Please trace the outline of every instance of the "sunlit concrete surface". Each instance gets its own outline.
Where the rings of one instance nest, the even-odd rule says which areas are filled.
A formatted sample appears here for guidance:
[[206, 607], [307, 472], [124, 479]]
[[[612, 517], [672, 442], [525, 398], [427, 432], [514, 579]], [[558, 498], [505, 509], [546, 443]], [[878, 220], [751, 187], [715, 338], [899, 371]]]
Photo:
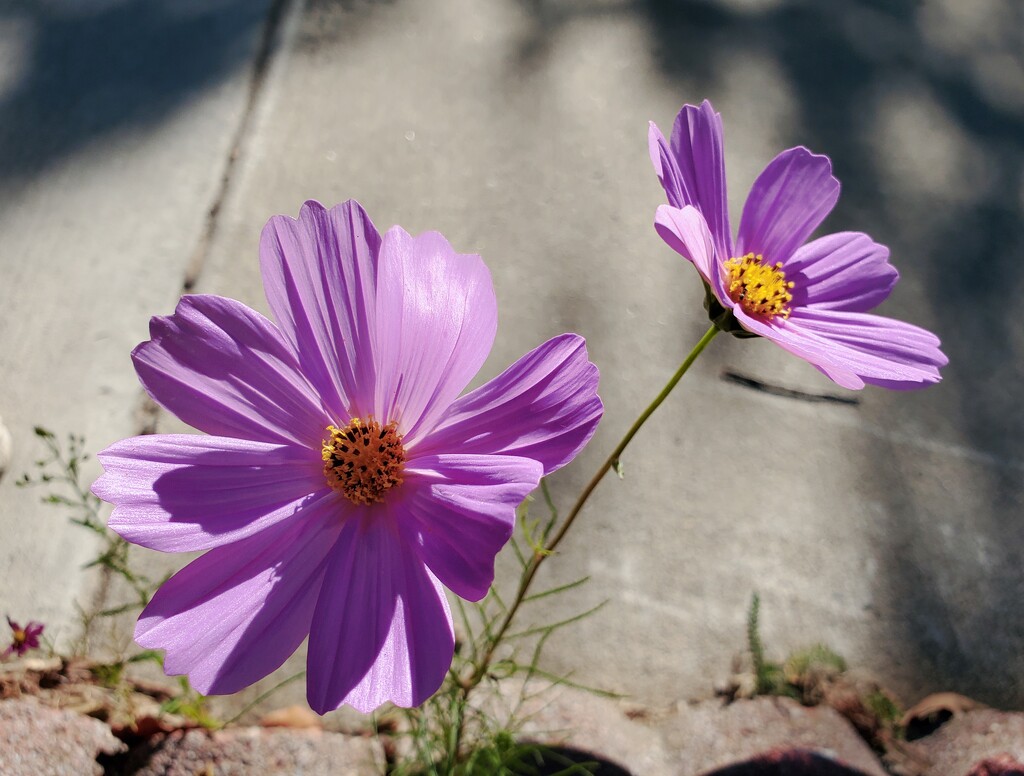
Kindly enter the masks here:
[[[252, 63], [261, 43], [268, 2], [53, 2], [0, 2], [0, 400], [0, 413], [13, 438], [11, 459], [0, 484], [0, 614], [47, 623], [47, 635], [67, 646], [80, 631], [75, 603], [88, 610], [98, 605], [98, 576], [81, 568], [98, 553], [91, 534], [68, 522], [68, 510], [39, 503], [53, 488], [21, 490], [13, 484], [43, 452], [31, 429], [37, 424], [64, 436], [82, 433], [93, 451], [142, 427], [142, 397], [129, 360], [130, 349], [146, 336], [148, 317], [173, 307], [192, 256], [200, 242], [248, 100]], [[93, 460], [86, 470], [89, 481], [99, 472]]]
[[[753, 178], [778, 151], [798, 143], [831, 156], [844, 193], [825, 229], [866, 231], [890, 247], [902, 280], [881, 312], [936, 330], [951, 361], [941, 385], [920, 393], [846, 392], [768, 342], [718, 338], [624, 456], [625, 477], [604, 482], [538, 584], [551, 585], [589, 574], [591, 582], [573, 597], [527, 611], [524, 623], [553, 621], [607, 600], [603, 609], [549, 641], [547, 667], [654, 704], [708, 693], [743, 646], [745, 610], [755, 589], [762, 597], [763, 638], [773, 654], [822, 640], [912, 701], [928, 690], [952, 689], [994, 704], [1024, 704], [1023, 510], [1024, 414], [1021, 409], [1024, 162], [1024, 10], [1012, 0], [877, 3], [474, 0], [313, 1], [279, 3], [280, 17], [264, 27], [268, 8], [238, 3], [165, 5], [224, 15], [197, 52], [233, 44], [237, 57], [187, 69], [182, 86], [169, 74], [127, 96], [156, 103], [115, 122], [118, 75], [135, 62], [130, 53], [103, 67], [79, 126], [57, 127], [75, 92], [50, 75], [50, 57], [18, 65], [21, 76], [0, 79], [3, 264], [0, 317], [0, 412], [15, 437], [13, 472], [30, 465], [31, 423], [86, 433], [97, 448], [139, 429], [140, 396], [126, 354], [146, 334], [145, 317], [170, 312], [187, 276], [199, 291], [234, 296], [266, 312], [257, 266], [258, 233], [270, 214], [296, 214], [304, 199], [360, 199], [378, 226], [441, 230], [459, 251], [481, 253], [492, 271], [499, 303], [499, 336], [482, 380], [550, 336], [569, 330], [584, 334], [601, 372], [606, 417], [590, 448], [552, 481], [556, 501], [564, 508], [706, 329], [697, 274], [659, 240], [650, 224], [663, 196], [646, 155], [647, 120], [668, 130], [680, 104], [710, 98], [723, 114], [733, 225]], [[11, 485], [10, 472], [0, 482], [3, 547], [0, 603], [24, 618], [43, 613], [71, 626], [70, 598], [84, 593], [82, 536]], [[10, 11], [32, 44], [0, 38], [0, 56], [23, 57], [46, 37], [47, 19]], [[128, 26], [147, 4], [104, 4], [77, 13]], [[276, 42], [252, 78], [265, 28]], [[150, 30], [155, 40], [174, 24], [169, 16]], [[162, 414], [157, 429], [183, 430]], [[300, 654], [279, 675], [302, 668]]]

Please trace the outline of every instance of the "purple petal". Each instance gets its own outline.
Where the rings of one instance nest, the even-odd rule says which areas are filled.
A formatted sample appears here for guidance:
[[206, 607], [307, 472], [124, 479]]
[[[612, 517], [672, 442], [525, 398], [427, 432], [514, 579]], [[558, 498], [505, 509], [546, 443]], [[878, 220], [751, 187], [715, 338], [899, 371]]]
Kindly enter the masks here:
[[366, 714], [388, 701], [405, 708], [419, 705], [437, 690], [445, 676], [453, 658], [454, 638], [451, 617], [442, 587], [404, 541], [398, 537], [394, 520], [383, 504], [361, 519], [348, 520], [329, 562], [313, 619], [308, 648], [308, 704], [321, 714], [347, 703]]
[[583, 338], [573, 334], [566, 334], [549, 340], [520, 359], [499, 376], [455, 401], [435, 429], [416, 448], [416, 455], [454, 451], [462, 453], [521, 456], [540, 461], [546, 476], [572, 460], [592, 436], [603, 413], [603, 406], [597, 394], [599, 374], [596, 366], [589, 361]]
[[723, 132], [720, 114], [715, 112], [710, 102], [706, 100], [698, 107], [686, 104], [677, 115], [672, 132], [671, 145], [667, 144], [661, 132], [652, 121], [649, 134], [649, 145], [652, 162], [666, 192], [670, 205], [679, 209], [689, 205], [697, 208], [706, 219], [718, 255], [730, 257], [732, 244], [727, 204]]
[[271, 218], [263, 231], [260, 244], [261, 267], [267, 300], [282, 332], [297, 355], [302, 370], [312, 382], [335, 417], [344, 418], [369, 415], [372, 407], [374, 370], [371, 335], [373, 328], [378, 254], [381, 240], [378, 232], [360, 204], [351, 200], [328, 210], [315, 200], [304, 204], [297, 220], [282, 215]]
[[140, 617], [134, 635], [142, 647], [166, 650], [164, 669], [168, 675], [187, 674], [194, 687], [204, 694], [231, 694], [255, 682], [279, 667], [296, 650], [308, 633], [326, 562], [343, 524], [335, 503], [321, 502], [317, 506], [232, 545], [215, 548], [194, 561], [164, 583]]
[[413, 238], [399, 227], [394, 227], [384, 236], [379, 267], [377, 304], [376, 349], [378, 370], [375, 416], [382, 421], [397, 421], [407, 447], [426, 434], [479, 370], [491, 349], [496, 329], [496, 303], [489, 273], [479, 256], [456, 254], [442, 235], [431, 231]]
[[695, 208], [688, 206], [681, 209], [663, 205], [656, 210], [655, 229], [665, 242], [675, 251], [694, 264], [703, 279], [707, 282], [712, 282], [719, 272], [718, 265], [722, 259], [716, 257], [712, 236], [703, 217]]
[[446, 586], [462, 598], [475, 601], [485, 596], [494, 578], [494, 558], [509, 539], [515, 526], [516, 508], [537, 485], [542, 474], [541, 464], [534, 460], [503, 455], [458, 455], [416, 456], [407, 464], [402, 500], [395, 508], [399, 526], [404, 536], [433, 574]]
[[304, 503], [330, 493], [325, 483], [319, 451], [309, 448], [196, 435], [155, 435], [131, 438], [115, 443], [97, 456], [106, 471], [93, 485], [93, 494], [115, 505], [107, 525], [129, 542], [164, 552], [195, 551], [235, 542], [292, 515]]
[[911, 324], [881, 316], [857, 312], [808, 309], [797, 311], [790, 319], [791, 327], [803, 333], [809, 333], [829, 342], [833, 347], [833, 361], [854, 371], [867, 383], [899, 390], [909, 390], [923, 387], [941, 381], [939, 369], [949, 361], [940, 349], [940, 341], [933, 333]]
[[939, 339], [924, 329], [885, 317], [862, 313], [812, 309], [794, 310], [790, 318], [776, 325], [753, 319], [737, 306], [733, 311], [745, 328], [772, 340], [788, 351], [806, 360], [843, 387], [859, 390], [867, 383], [898, 390], [907, 390], [925, 387], [941, 380], [938, 368], [946, 364], [948, 360], [939, 348]]
[[887, 247], [876, 243], [865, 233], [845, 232], [825, 236], [802, 246], [785, 265], [786, 278], [795, 282], [793, 293], [793, 306], [862, 312], [872, 309], [887, 298], [898, 279], [898, 271], [888, 263], [889, 251]]
[[276, 443], [287, 442], [318, 446], [329, 420], [315, 392], [301, 373], [291, 349], [270, 321], [237, 301], [215, 296], [182, 296], [173, 316], [152, 318], [150, 328], [152, 339], [139, 345], [132, 354], [140, 380], [153, 399], [189, 425], [213, 435]]
[[771, 340], [787, 351], [808, 362], [842, 387], [854, 390], [863, 389], [865, 382], [848, 366], [843, 366], [835, 362], [834, 349], [831, 343], [816, 336], [796, 330], [786, 320], [780, 324], [767, 323], [746, 313], [740, 305], [731, 305], [733, 313], [743, 328]]
[[735, 255], [740, 256], [751, 253], [763, 255], [766, 264], [787, 263], [799, 246], [803, 244], [831, 211], [839, 197], [840, 183], [831, 175], [831, 164], [827, 156], [813, 154], [801, 146], [781, 153], [768, 165], [754, 183], [744, 207], [738, 237]]

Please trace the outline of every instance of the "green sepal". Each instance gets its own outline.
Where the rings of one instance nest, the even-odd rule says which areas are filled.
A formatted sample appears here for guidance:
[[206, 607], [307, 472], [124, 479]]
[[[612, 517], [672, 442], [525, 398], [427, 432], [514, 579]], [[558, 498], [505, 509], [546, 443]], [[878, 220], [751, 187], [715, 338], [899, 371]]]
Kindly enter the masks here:
[[733, 314], [731, 309], [727, 308], [720, 303], [707, 282], [702, 280], [705, 291], [704, 308], [707, 312], [710, 320], [721, 331], [738, 338], [752, 338], [760, 336], [743, 328]]

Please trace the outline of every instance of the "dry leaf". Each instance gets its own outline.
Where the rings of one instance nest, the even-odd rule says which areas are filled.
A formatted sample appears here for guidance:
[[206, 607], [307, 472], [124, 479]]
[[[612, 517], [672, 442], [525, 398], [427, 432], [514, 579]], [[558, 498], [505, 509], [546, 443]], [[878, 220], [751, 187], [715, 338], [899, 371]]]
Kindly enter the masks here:
[[982, 704], [968, 697], [953, 692], [943, 692], [929, 695], [914, 706], [907, 710], [901, 721], [901, 726], [906, 727], [915, 720], [925, 720], [939, 715], [945, 712], [952, 716], [965, 712], [986, 707]]
[[264, 727], [309, 728], [322, 728], [321, 718], [308, 708], [298, 705], [294, 705], [273, 711], [263, 716], [258, 724]]

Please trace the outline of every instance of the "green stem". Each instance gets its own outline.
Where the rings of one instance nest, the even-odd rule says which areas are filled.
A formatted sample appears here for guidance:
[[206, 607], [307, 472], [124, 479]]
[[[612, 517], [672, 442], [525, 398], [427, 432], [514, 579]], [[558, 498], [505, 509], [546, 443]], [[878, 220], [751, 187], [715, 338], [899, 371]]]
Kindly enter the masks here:
[[245, 707], [229, 720], [219, 725], [218, 729], [222, 729], [235, 723], [244, 715], [284, 686], [306, 676], [306, 671], [302, 671], [283, 680], [268, 690], [263, 693]]
[[623, 452], [644, 424], [665, 400], [698, 357], [720, 330], [713, 324], [696, 345], [672, 377], [652, 402], [637, 419], [595, 474], [581, 493], [559, 530], [546, 546], [535, 551], [521, 579], [517, 593], [500, 626], [489, 643], [487, 649], [474, 672], [463, 684], [464, 692], [468, 692], [479, 683], [486, 673], [495, 650], [507, 631], [543, 561], [554, 552], [597, 486], [609, 471], [617, 465]]

